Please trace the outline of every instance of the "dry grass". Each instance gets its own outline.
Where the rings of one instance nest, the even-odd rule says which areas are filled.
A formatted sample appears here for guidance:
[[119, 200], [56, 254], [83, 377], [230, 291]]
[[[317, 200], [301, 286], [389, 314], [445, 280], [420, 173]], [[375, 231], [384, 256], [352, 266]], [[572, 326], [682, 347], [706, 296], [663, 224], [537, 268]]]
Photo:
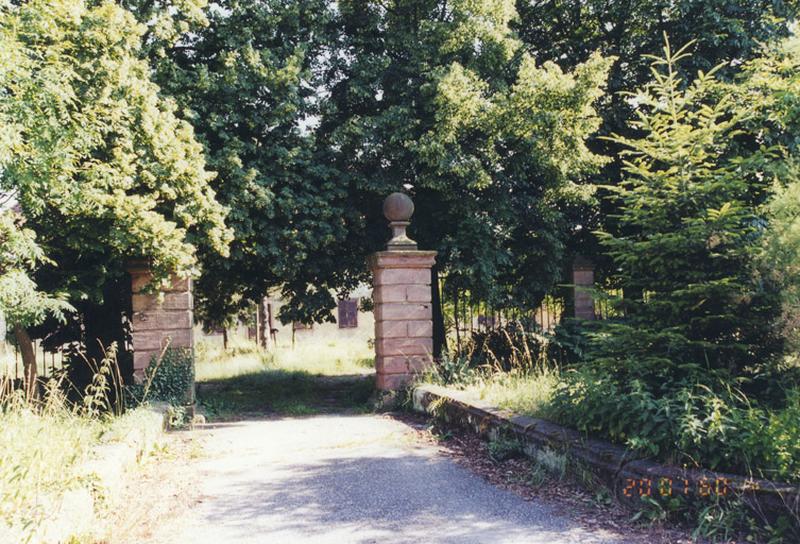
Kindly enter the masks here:
[[516, 372], [495, 374], [464, 389], [466, 393], [501, 408], [517, 413], [536, 417], [543, 415], [559, 382], [559, 376], [557, 371], [544, 369], [526, 373]]

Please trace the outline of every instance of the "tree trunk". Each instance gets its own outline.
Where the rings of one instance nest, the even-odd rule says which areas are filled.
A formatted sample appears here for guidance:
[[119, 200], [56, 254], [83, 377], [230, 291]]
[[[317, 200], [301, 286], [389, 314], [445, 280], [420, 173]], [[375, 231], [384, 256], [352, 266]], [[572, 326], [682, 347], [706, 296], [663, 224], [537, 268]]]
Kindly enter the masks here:
[[433, 356], [435, 360], [440, 360], [447, 348], [446, 341], [446, 336], [439, 283], [438, 268], [436, 265], [431, 268], [432, 311], [433, 331]]
[[35, 352], [32, 341], [26, 329], [20, 326], [14, 325], [14, 332], [20, 351], [23, 363], [24, 375], [24, 383], [26, 394], [28, 398], [34, 398], [38, 396], [37, 377], [37, 369]]
[[267, 322], [268, 336], [270, 339], [273, 346], [277, 347], [276, 329], [274, 325], [273, 307], [271, 302], [266, 302]]
[[228, 345], [228, 337], [227, 328], [223, 327], [222, 333], [223, 337], [223, 349], [227, 351]]

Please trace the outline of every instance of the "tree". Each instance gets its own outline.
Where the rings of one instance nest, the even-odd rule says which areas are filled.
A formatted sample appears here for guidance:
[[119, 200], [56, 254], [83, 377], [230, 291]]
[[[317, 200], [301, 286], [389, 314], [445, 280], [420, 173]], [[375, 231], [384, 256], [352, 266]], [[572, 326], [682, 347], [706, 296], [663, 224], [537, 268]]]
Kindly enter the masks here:
[[[37, 367], [31, 340], [27, 332], [29, 326], [39, 324], [49, 315], [62, 320], [64, 313], [73, 310], [61, 295], [52, 296], [39, 290], [31, 275], [39, 264], [47, 261], [41, 249], [36, 243], [34, 233], [21, 225], [23, 219], [13, 210], [0, 211], [0, 246], [3, 250], [0, 254], [0, 312], [13, 331], [22, 356], [24, 377], [29, 394], [35, 394]], [[0, 157], [4, 156], [4, 150], [0, 149]]]
[[344, 291], [367, 278], [363, 258], [384, 245], [388, 231], [380, 213], [382, 199], [392, 191], [406, 189], [416, 197], [417, 211], [411, 228], [423, 247], [440, 250], [439, 266], [451, 272], [451, 282], [507, 305], [510, 296], [534, 306], [560, 273], [567, 208], [586, 199], [591, 191], [576, 184], [604, 162], [583, 144], [600, 122], [591, 105], [599, 98], [609, 61], [596, 56], [569, 74], [552, 64], [538, 66], [521, 48], [509, 26], [515, 15], [512, 1], [451, 2], [410, 0], [390, 2], [339, 2], [335, 11], [323, 0], [307, 0], [288, 4], [277, 1], [228, 1], [207, 12], [209, 24], [167, 49], [169, 62], [158, 62], [160, 82], [176, 97], [206, 146], [210, 164], [219, 174], [214, 183], [222, 201], [231, 208], [230, 220], [236, 232], [231, 259], [204, 259], [204, 273], [197, 285], [199, 306], [204, 319], [216, 321], [264, 295], [268, 289], [280, 288], [289, 303], [282, 308], [281, 319], [303, 321], [328, 319], [334, 303], [329, 291]]
[[782, 338], [774, 332], [778, 306], [775, 285], [760, 275], [758, 255], [766, 228], [761, 207], [769, 197], [770, 179], [766, 174], [778, 156], [775, 148], [760, 146], [748, 150], [741, 144], [749, 136], [742, 131], [751, 113], [736, 107], [736, 101], [718, 85], [715, 69], [698, 75], [685, 89], [676, 65], [688, 57], [687, 46], [675, 53], [666, 44], [663, 59], [654, 60], [653, 82], [628, 98], [638, 109], [638, 120], [632, 124], [641, 137], [613, 136], [626, 150], [623, 182], [609, 189], [617, 199], [624, 236], [600, 232], [601, 243], [616, 264], [615, 284], [641, 296], [617, 301], [625, 315], [624, 319], [600, 324], [592, 342], [591, 365], [609, 372], [618, 383], [639, 384], [659, 396], [696, 381], [715, 388], [720, 383], [740, 383], [742, 378], [753, 378], [774, 362], [774, 356], [782, 351]]
[[[667, 33], [674, 44], [694, 41], [693, 54], [676, 68], [688, 84], [700, 70], [707, 72], [716, 66], [719, 78], [729, 80], [739, 73], [745, 61], [760, 56], [761, 45], [788, 35], [792, 22], [796, 20], [800, 6], [795, 0], [610, 0], [518, 0], [519, 20], [515, 27], [527, 51], [540, 62], [553, 61], [568, 71], [597, 51], [618, 59], [610, 70], [607, 94], [597, 104], [603, 121], [597, 136], [606, 136], [612, 133], [633, 137], [631, 121], [637, 120], [635, 110], [623, 93], [642, 86], [650, 80], [650, 61], [647, 55], [659, 55], [662, 45], [662, 34]], [[583, 227], [570, 238], [569, 246], [594, 258], [598, 265], [599, 281], [613, 266], [591, 233], [598, 228], [621, 233], [615, 219], [618, 214], [611, 200], [600, 198], [596, 205], [575, 210]], [[591, 150], [615, 158], [591, 180], [600, 184], [617, 184], [622, 177], [621, 148], [616, 142], [595, 137], [589, 143]]]
[[[568, 74], [550, 62], [539, 66], [523, 49], [509, 27], [517, 16], [512, 1], [450, 2], [416, 1], [340, 3], [345, 52], [332, 61], [331, 106], [321, 120], [320, 139], [333, 150], [338, 169], [348, 173], [371, 198], [366, 201], [376, 208], [381, 196], [404, 187], [415, 197], [416, 209], [411, 235], [424, 247], [438, 250], [437, 267], [448, 272], [450, 284], [500, 305], [535, 306], [560, 275], [565, 234], [571, 226], [565, 213], [571, 202], [584, 200], [592, 191], [577, 184], [604, 162], [583, 144], [600, 122], [592, 106], [601, 94], [610, 60], [594, 56]], [[367, 227], [382, 233], [382, 218], [367, 215]]]
[[218, 2], [218, 8], [207, 12], [208, 24], [167, 48], [168, 60], [158, 63], [159, 82], [174, 95], [204, 144], [210, 165], [218, 174], [213, 182], [220, 200], [230, 209], [229, 222], [235, 232], [230, 258], [222, 259], [212, 252], [203, 252], [204, 273], [196, 284], [198, 315], [208, 324], [217, 324], [265, 296], [269, 289], [281, 289], [289, 303], [282, 308], [283, 320], [322, 320], [328, 318], [334, 302], [328, 291], [347, 289], [364, 276], [363, 248], [352, 249], [351, 233], [359, 230], [361, 219], [345, 176], [331, 168], [325, 150], [315, 147], [314, 122], [321, 110], [323, 86], [322, 57], [331, 51], [332, 41], [328, 27], [333, 13], [325, 0], [306, 0], [291, 3], [269, 0], [238, 0]]
[[795, 353], [800, 337], [800, 234], [800, 38], [794, 37], [772, 45], [763, 55], [745, 64], [740, 78], [725, 86], [724, 91], [735, 100], [739, 109], [752, 112], [751, 118], [747, 120], [746, 131], [753, 136], [744, 144], [750, 149], [762, 145], [774, 146], [779, 158], [768, 165], [767, 178], [772, 184], [772, 194], [763, 211], [768, 227], [765, 232], [761, 267], [765, 276], [780, 287], [782, 299], [782, 333], [790, 343], [790, 351]]
[[122, 308], [114, 307], [112, 313], [101, 311], [125, 279], [125, 260], [140, 257], [150, 261], [157, 282], [166, 281], [171, 273], [190, 274], [197, 272], [197, 247], [225, 254], [230, 235], [224, 224], [225, 210], [218, 204], [208, 182], [214, 175], [206, 170], [201, 146], [196, 142], [190, 124], [176, 119], [173, 103], [163, 97], [151, 81], [148, 63], [139, 58], [143, 29], [127, 11], [110, 3], [91, 3], [80, 0], [32, 1], [0, 9], [0, 34], [9, 63], [0, 74], [0, 119], [8, 152], [0, 174], [0, 189], [14, 195], [30, 228], [49, 258], [36, 271], [36, 281], [45, 292], [66, 291], [75, 308], [65, 328], [49, 322], [38, 335], [59, 332], [58, 341], [81, 341], [90, 356], [99, 353], [100, 345], [122, 338]]

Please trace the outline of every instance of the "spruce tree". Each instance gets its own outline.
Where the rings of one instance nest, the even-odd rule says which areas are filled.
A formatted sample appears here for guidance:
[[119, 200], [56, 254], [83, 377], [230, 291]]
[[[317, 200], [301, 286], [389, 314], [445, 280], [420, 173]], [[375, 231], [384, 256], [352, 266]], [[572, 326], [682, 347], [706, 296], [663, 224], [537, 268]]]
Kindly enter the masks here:
[[776, 294], [769, 281], [758, 273], [758, 255], [766, 224], [760, 207], [768, 196], [770, 180], [764, 173], [776, 150], [761, 147], [741, 156], [741, 128], [749, 113], [738, 108], [729, 94], [721, 93], [714, 70], [699, 74], [689, 86], [684, 85], [676, 66], [689, 56], [689, 45], [674, 53], [667, 42], [663, 57], [653, 60], [653, 82], [627, 99], [637, 108], [638, 120], [631, 124], [639, 138], [613, 137], [624, 149], [624, 176], [621, 185], [611, 188], [619, 210], [619, 223], [626, 235], [599, 234], [601, 243], [615, 263], [614, 284], [630, 295], [617, 303], [625, 317], [600, 324], [593, 340], [590, 365], [611, 373], [622, 384], [633, 379], [655, 392], [664, 392], [695, 381], [712, 385], [755, 376], [782, 346], [774, 326], [778, 306]]

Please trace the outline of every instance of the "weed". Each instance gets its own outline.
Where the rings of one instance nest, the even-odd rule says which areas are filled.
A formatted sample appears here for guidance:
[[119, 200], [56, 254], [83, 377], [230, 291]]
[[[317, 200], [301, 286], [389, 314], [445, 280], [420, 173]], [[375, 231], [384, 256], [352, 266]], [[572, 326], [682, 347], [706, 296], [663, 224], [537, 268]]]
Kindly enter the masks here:
[[535, 460], [537, 464], [545, 468], [549, 474], [561, 480], [565, 477], [567, 469], [567, 459], [565, 455], [549, 448], [545, 447], [536, 450], [535, 455]]
[[524, 450], [522, 442], [516, 438], [500, 434], [488, 442], [488, 452], [491, 459], [496, 462], [502, 462], [509, 459], [520, 458], [524, 456]]

